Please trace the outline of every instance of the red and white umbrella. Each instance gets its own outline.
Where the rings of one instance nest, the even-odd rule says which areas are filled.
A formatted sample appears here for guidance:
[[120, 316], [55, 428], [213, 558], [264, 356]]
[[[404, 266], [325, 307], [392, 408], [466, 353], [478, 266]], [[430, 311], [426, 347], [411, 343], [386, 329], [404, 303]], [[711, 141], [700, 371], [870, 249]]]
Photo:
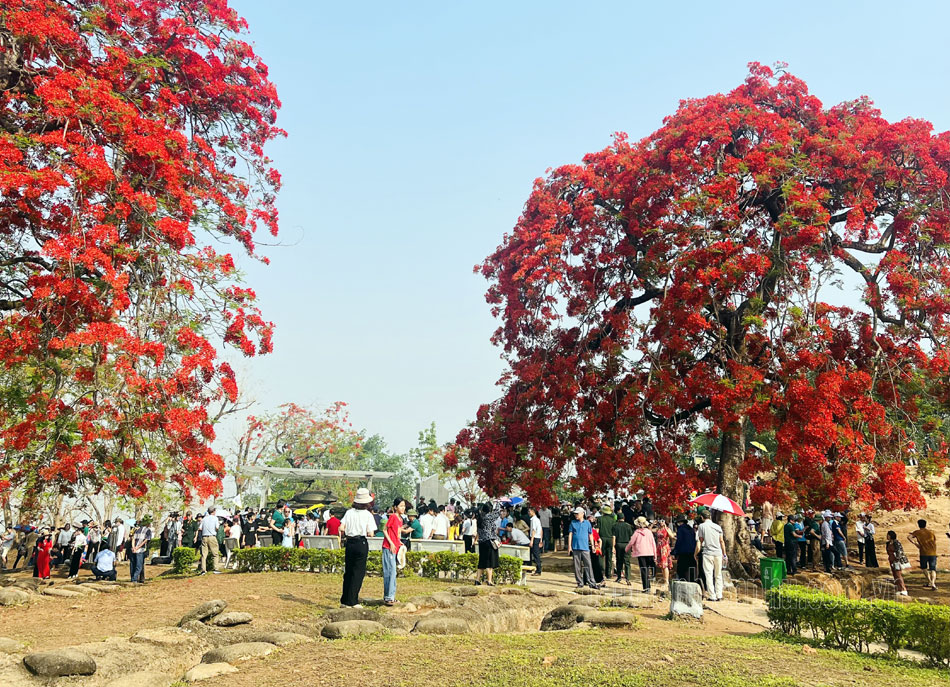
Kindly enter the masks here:
[[689, 505], [700, 505], [739, 517], [744, 517], [745, 513], [737, 503], [725, 496], [713, 493], [705, 493], [689, 501]]

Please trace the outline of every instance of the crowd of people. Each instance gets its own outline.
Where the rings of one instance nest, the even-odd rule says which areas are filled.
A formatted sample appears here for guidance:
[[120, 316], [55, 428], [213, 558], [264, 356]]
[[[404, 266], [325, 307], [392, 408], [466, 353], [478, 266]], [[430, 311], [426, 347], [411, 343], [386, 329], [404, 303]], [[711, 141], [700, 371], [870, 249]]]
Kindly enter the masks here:
[[[499, 564], [500, 545], [527, 546], [536, 576], [542, 575], [542, 553], [563, 550], [571, 555], [576, 586], [599, 588], [612, 581], [632, 587], [632, 566], [637, 566], [641, 591], [647, 592], [676, 578], [701, 584], [709, 601], [722, 599], [723, 566], [728, 564], [722, 530], [712, 512], [702, 506], [672, 517], [657, 516], [648, 494], [610, 501], [590, 500], [538, 508], [519, 499], [495, 500], [467, 507], [452, 498], [445, 504], [419, 499], [414, 507], [399, 497], [387, 509], [379, 506], [367, 489], [359, 489], [351, 506], [333, 505], [294, 510], [282, 499], [274, 507], [231, 512], [211, 506], [201, 512], [170, 512], [155, 531], [148, 516], [127, 523], [122, 517], [101, 524], [86, 519], [55, 528], [24, 523], [0, 532], [0, 567], [15, 571], [22, 561], [38, 578], [46, 578], [59, 567], [73, 580], [86, 563], [97, 579], [116, 579], [118, 563], [128, 560], [131, 581], [143, 582], [150, 546], [156, 537], [159, 560], [167, 561], [176, 547], [193, 547], [198, 553], [197, 573], [220, 572], [234, 549], [265, 546], [299, 547], [307, 545], [305, 537], [316, 535], [338, 536], [346, 553], [342, 605], [357, 606], [368, 554], [368, 537], [382, 538], [385, 603], [395, 602], [396, 572], [417, 540], [462, 541], [465, 551], [478, 554], [476, 584], [494, 585], [493, 575]], [[789, 576], [803, 570], [851, 570], [855, 564], [872, 570], [879, 567], [877, 526], [871, 515], [861, 513], [851, 524], [849, 512], [803, 510], [786, 514], [765, 503], [744, 519], [753, 547], [783, 560]], [[907, 539], [918, 551], [927, 589], [936, 590], [937, 537], [923, 519]], [[903, 573], [911, 566], [898, 535], [892, 530], [885, 533], [884, 552], [899, 594], [908, 595]]]
[[145, 561], [153, 535], [150, 516], [144, 516], [136, 522], [126, 522], [122, 517], [100, 523], [90, 520], [83, 520], [73, 523], [68, 522], [57, 528], [46, 525], [34, 525], [27, 522], [5, 529], [0, 536], [0, 568], [10, 571], [16, 570], [22, 560], [26, 568], [32, 568], [34, 577], [47, 580], [55, 568], [65, 569], [69, 580], [76, 579], [82, 567], [88, 562], [96, 579], [116, 580], [117, 574], [116, 565], [124, 559], [129, 562], [131, 582], [145, 582]]

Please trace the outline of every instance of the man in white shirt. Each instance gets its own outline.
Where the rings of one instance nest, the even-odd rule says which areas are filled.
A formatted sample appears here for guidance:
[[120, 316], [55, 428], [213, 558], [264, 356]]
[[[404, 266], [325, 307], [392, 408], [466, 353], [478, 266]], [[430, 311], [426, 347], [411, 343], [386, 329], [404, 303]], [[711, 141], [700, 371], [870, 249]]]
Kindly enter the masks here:
[[518, 529], [514, 527], [512, 523], [508, 523], [506, 526], [506, 536], [512, 545], [523, 546], [530, 546], [530, 541], [526, 535]]
[[697, 546], [696, 551], [697, 555], [702, 552], [703, 569], [705, 574], [707, 592], [710, 601], [722, 601], [722, 566], [725, 548], [722, 528], [711, 520], [709, 512], [703, 512], [703, 522], [697, 530]]
[[447, 540], [448, 538], [450, 523], [448, 518], [445, 513], [445, 507], [440, 505], [438, 512], [433, 521], [432, 532], [431, 538], [434, 540]]
[[218, 519], [215, 513], [215, 506], [211, 505], [208, 509], [207, 514], [202, 518], [199, 529], [200, 542], [201, 542], [199, 566], [200, 574], [205, 574], [207, 570], [206, 558], [209, 553], [212, 557], [213, 567], [216, 574], [220, 572], [219, 560], [218, 556], [219, 550], [217, 539]]
[[426, 510], [419, 518], [419, 522], [423, 529], [423, 539], [432, 539], [433, 530], [435, 518], [435, 515], [428, 510]]
[[529, 508], [530, 524], [530, 536], [531, 556], [536, 566], [536, 571], [532, 574], [540, 577], [542, 568], [541, 555], [543, 546], [545, 541], [542, 522], [535, 507]]
[[116, 557], [114, 552], [108, 547], [104, 548], [96, 555], [92, 572], [97, 580], [107, 580], [116, 581], [115, 561]]

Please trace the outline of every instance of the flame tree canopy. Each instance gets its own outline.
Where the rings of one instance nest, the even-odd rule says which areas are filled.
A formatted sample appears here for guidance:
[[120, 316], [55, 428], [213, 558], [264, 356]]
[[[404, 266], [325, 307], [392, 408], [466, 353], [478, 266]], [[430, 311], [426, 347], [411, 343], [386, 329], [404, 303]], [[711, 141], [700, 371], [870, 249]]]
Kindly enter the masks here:
[[[648, 490], [662, 505], [684, 504], [690, 491], [714, 483], [723, 494], [737, 499], [740, 480], [766, 473], [775, 477], [753, 492], [753, 499], [817, 506], [862, 502], [887, 509], [923, 504], [918, 486], [906, 478], [904, 461], [912, 454], [931, 465], [945, 465], [946, 447], [940, 417], [947, 405], [949, 357], [945, 345], [950, 325], [950, 136], [918, 118], [888, 123], [865, 97], [826, 109], [799, 78], [753, 63], [746, 81], [730, 93], [683, 101], [657, 132], [636, 143], [619, 133], [611, 146], [537, 180], [516, 227], [478, 269], [490, 282], [487, 299], [501, 323], [492, 340], [503, 348], [509, 367], [500, 382], [502, 398], [479, 408], [475, 422], [459, 434], [458, 443], [488, 491], [500, 493], [515, 483], [540, 502], [551, 498], [553, 484], [565, 474], [589, 493], [635, 484]], [[718, 475], [703, 475], [687, 460], [693, 438], [704, 431], [719, 437]], [[771, 455], [745, 453], [748, 434], [766, 437], [778, 447]]]
[[154, 483], [168, 481], [205, 496], [219, 489], [224, 462], [208, 446], [214, 435], [210, 405], [237, 397], [233, 370], [218, 358], [213, 341], [224, 341], [250, 356], [271, 349], [271, 326], [257, 311], [254, 292], [239, 285], [232, 256], [210, 247], [229, 240], [253, 256], [256, 228], [278, 232], [274, 196], [281, 180], [262, 150], [267, 141], [283, 133], [274, 125], [279, 102], [265, 66], [242, 37], [247, 24], [221, 0], [6, 0], [0, 6], [0, 452], [0, 494], [21, 493], [26, 504], [43, 490], [112, 484], [119, 493], [140, 496]]

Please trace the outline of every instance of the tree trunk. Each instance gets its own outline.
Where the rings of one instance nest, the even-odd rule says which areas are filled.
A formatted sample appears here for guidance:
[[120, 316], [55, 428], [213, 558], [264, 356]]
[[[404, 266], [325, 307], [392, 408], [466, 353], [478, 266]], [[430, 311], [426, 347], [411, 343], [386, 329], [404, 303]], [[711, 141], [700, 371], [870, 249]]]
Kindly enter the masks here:
[[[745, 429], [747, 418], [743, 416], [734, 424], [723, 430], [719, 461], [717, 486], [719, 493], [741, 504], [742, 493], [739, 476], [739, 468], [744, 460], [745, 452]], [[734, 577], [746, 577], [757, 574], [759, 555], [752, 545], [750, 537], [742, 519], [722, 512], [719, 522], [722, 528], [728, 561], [728, 569]]]

